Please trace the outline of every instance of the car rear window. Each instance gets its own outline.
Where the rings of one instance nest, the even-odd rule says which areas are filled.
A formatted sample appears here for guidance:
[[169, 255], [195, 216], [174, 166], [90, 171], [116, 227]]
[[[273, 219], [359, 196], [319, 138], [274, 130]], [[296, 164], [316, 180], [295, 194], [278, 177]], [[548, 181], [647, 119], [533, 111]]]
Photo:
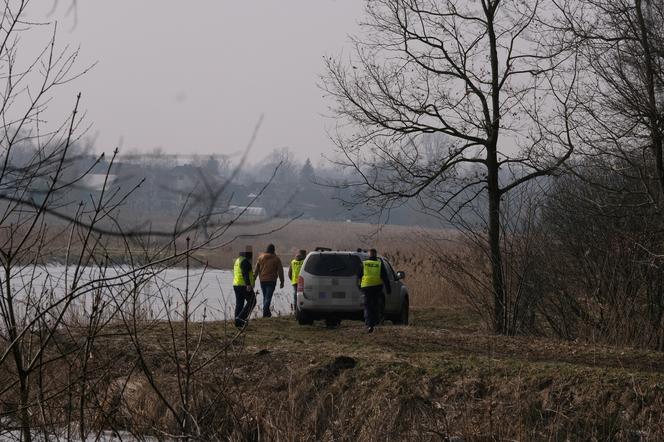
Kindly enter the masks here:
[[352, 276], [357, 275], [361, 266], [361, 260], [357, 255], [334, 254], [314, 254], [309, 256], [305, 265], [305, 271], [313, 275], [320, 276]]

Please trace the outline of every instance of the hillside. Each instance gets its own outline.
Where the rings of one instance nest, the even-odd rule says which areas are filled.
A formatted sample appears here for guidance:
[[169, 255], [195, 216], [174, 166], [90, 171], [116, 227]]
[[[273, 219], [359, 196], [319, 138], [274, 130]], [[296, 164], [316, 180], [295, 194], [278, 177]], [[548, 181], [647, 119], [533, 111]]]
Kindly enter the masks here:
[[[468, 316], [449, 309], [413, 310], [413, 325], [404, 328], [386, 324], [371, 335], [364, 334], [362, 323], [346, 321], [338, 329], [326, 329], [320, 322], [311, 327], [299, 327], [291, 317], [253, 320], [244, 334], [236, 337], [226, 352], [224, 372], [215, 371], [210, 383], [210, 404], [216, 403], [215, 414], [225, 412], [221, 432], [233, 440], [607, 440], [662, 440], [664, 436], [664, 354], [595, 346], [536, 338], [502, 337], [483, 334]], [[153, 425], [165, 418], [157, 408], [145, 405], [154, 403], [145, 383], [135, 378], [123, 399], [135, 423], [149, 418]], [[210, 346], [235, 335], [224, 323], [216, 323], [203, 340], [204, 351], [216, 351]], [[166, 331], [152, 328], [154, 339]], [[168, 373], [167, 362], [161, 368]]]

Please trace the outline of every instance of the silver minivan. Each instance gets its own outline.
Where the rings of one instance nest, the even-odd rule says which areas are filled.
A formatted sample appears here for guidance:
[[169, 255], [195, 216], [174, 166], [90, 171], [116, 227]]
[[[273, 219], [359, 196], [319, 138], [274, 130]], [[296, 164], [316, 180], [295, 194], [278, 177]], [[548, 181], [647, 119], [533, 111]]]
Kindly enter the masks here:
[[[311, 325], [314, 320], [324, 320], [328, 326], [338, 325], [342, 319], [363, 319], [363, 296], [359, 286], [358, 274], [362, 266], [362, 261], [368, 258], [368, 254], [364, 252], [336, 251], [315, 251], [308, 254], [305, 259], [298, 280], [296, 318], [300, 325]], [[387, 259], [383, 257], [379, 257], [387, 272], [391, 290], [390, 294], [385, 293], [385, 298], [381, 306], [382, 318], [390, 320], [396, 324], [408, 325], [409, 309], [409, 299], [408, 290], [403, 281], [406, 275], [402, 272], [395, 272]]]

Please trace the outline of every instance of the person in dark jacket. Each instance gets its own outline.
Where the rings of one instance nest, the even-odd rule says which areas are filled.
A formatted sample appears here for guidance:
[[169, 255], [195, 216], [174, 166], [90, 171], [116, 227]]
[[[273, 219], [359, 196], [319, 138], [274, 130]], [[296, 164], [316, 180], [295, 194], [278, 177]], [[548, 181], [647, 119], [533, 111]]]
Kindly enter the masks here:
[[260, 254], [256, 262], [254, 273], [258, 277], [263, 295], [263, 317], [271, 317], [271, 302], [273, 294], [275, 290], [278, 278], [280, 284], [280, 288], [284, 288], [284, 273], [282, 263], [280, 259], [275, 253], [275, 246], [269, 243], [265, 252]]
[[377, 257], [377, 253], [376, 249], [370, 249], [368, 258], [364, 261], [362, 266], [359, 271], [360, 287], [364, 296], [364, 316], [367, 333], [372, 333], [380, 320], [385, 301], [385, 297], [383, 293], [383, 285], [388, 294], [392, 292], [386, 269], [381, 260]]
[[240, 252], [234, 263], [233, 272], [233, 287], [236, 299], [235, 312], [235, 326], [239, 328], [245, 327], [248, 323], [248, 318], [256, 303], [256, 296], [253, 288], [255, 280], [252, 268], [251, 261], [252, 253], [248, 251]]

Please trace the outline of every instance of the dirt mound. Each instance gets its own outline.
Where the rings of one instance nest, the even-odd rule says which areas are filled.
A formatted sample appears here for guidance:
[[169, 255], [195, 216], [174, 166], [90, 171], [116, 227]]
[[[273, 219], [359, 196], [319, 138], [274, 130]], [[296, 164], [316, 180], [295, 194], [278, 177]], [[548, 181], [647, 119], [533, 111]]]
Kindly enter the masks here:
[[346, 356], [338, 356], [330, 363], [321, 368], [320, 371], [324, 373], [328, 373], [336, 376], [343, 370], [354, 368], [358, 362], [354, 358]]

